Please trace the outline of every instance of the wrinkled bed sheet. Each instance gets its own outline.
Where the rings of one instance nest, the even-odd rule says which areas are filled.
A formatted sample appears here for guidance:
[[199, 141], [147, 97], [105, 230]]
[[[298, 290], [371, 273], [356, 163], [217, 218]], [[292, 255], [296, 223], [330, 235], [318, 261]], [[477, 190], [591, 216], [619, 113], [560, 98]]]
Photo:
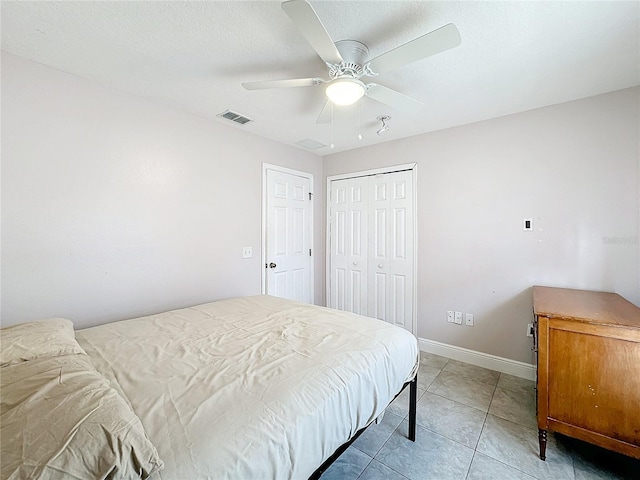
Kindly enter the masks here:
[[122, 478], [145, 478], [163, 466], [155, 448], [146, 436], [140, 421], [118, 394], [93, 367], [86, 354], [65, 354], [51, 357], [44, 356], [20, 363], [3, 367], [0, 373], [1, 396], [0, 409], [1, 434], [0, 445], [0, 478], [10, 480], [32, 479], [55, 480]]
[[343, 443], [381, 414], [405, 382], [413, 378], [418, 360], [417, 339], [404, 329], [376, 320], [348, 313], [267, 296], [256, 296], [227, 300], [77, 331], [76, 336], [96, 367], [131, 404], [165, 465], [156, 478], [177, 480], [209, 478], [260, 479], [306, 478]]

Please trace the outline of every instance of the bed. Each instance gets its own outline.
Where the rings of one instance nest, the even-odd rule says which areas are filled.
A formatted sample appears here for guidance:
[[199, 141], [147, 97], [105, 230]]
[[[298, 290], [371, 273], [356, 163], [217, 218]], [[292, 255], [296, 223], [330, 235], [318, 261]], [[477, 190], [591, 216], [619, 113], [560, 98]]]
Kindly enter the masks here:
[[[87, 471], [70, 469], [79, 456], [84, 464], [92, 462], [94, 457], [104, 457], [100, 472], [122, 477], [169, 479], [225, 478], [254, 479], [307, 478], [317, 476], [347, 443], [376, 419], [407, 384], [411, 386], [414, 405], [409, 436], [415, 438], [415, 391], [419, 352], [416, 338], [405, 330], [387, 323], [353, 314], [262, 295], [231, 299], [76, 331], [71, 345], [53, 348], [54, 356], [5, 355], [7, 339], [3, 334], [2, 399], [2, 478], [19, 478], [27, 471], [42, 478], [55, 478], [54, 471], [81, 478]], [[30, 430], [43, 428], [50, 406], [34, 415], [31, 390], [43, 383], [49, 392], [70, 388], [82, 367], [90, 370], [90, 380], [108, 393], [86, 394], [79, 399], [95, 396], [117, 401], [116, 412], [124, 418], [113, 430], [124, 438], [102, 433], [106, 430], [89, 405], [74, 411], [75, 417], [61, 424], [66, 433], [46, 434], [70, 448], [73, 453], [49, 446], [51, 461], [31, 458], [25, 442], [41, 437]], [[95, 437], [106, 436], [107, 453], [85, 451], [86, 437], [78, 447], [70, 438], [86, 427], [100, 433], [82, 434], [93, 442]], [[8, 438], [21, 443], [18, 454], [5, 445]], [[20, 417], [43, 418], [40, 422], [20, 426]], [[26, 372], [28, 386], [19, 377]]]

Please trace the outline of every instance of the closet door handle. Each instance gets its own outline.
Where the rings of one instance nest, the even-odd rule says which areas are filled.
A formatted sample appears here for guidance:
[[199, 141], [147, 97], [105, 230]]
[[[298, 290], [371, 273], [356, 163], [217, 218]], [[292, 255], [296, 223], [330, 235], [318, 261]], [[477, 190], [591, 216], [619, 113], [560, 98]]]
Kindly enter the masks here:
[[380, 269], [383, 268], [383, 264], [378, 264], [378, 268]]

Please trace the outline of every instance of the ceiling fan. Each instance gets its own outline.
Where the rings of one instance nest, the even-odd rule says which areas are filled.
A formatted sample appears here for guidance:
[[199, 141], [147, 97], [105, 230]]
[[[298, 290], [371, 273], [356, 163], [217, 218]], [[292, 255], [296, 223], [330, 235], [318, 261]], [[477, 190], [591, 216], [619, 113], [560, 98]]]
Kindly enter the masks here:
[[371, 77], [442, 52], [460, 45], [461, 41], [460, 33], [454, 24], [448, 24], [369, 60], [369, 50], [363, 43], [353, 40], [333, 41], [324, 27], [313, 8], [306, 0], [290, 0], [282, 3], [282, 8], [308, 42], [328, 67], [329, 80], [320, 77], [295, 79], [246, 82], [241, 85], [248, 90], [312, 86], [327, 83], [325, 91], [328, 99], [316, 123], [326, 123], [331, 120], [332, 104], [349, 106], [365, 96], [400, 110], [413, 110], [422, 105], [420, 101], [391, 89], [375, 83], [364, 83], [360, 78]]

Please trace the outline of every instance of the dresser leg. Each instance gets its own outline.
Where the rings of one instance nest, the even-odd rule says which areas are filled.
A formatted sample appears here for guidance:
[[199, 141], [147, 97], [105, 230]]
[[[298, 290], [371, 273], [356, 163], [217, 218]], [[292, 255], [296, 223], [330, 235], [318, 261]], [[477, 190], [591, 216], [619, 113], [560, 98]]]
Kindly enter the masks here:
[[546, 458], [546, 454], [547, 434], [547, 430], [539, 429], [539, 439], [540, 455], [540, 459], [544, 461]]

